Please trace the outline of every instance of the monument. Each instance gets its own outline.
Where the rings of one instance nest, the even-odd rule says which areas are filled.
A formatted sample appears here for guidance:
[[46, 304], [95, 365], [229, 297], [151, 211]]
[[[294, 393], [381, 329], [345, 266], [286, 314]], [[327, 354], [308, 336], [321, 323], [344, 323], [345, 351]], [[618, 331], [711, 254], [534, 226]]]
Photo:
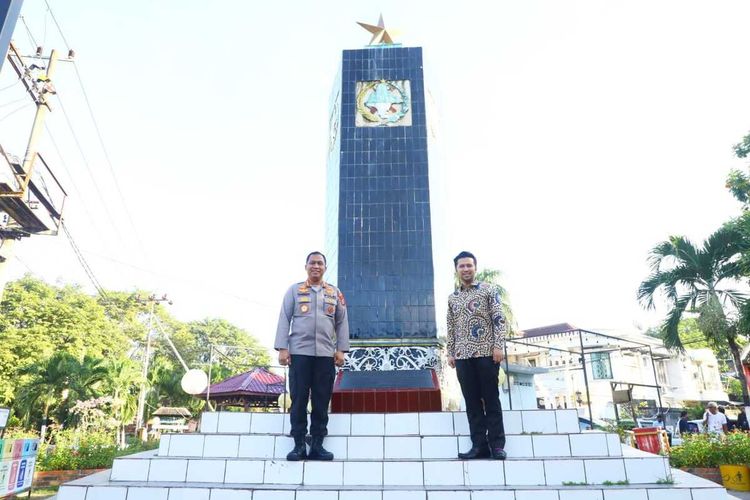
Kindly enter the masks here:
[[[329, 276], [343, 291], [347, 302], [352, 346], [346, 369], [352, 371], [401, 371], [410, 373], [384, 374], [372, 390], [390, 388], [432, 401], [430, 408], [440, 410], [438, 380], [430, 370], [438, 365], [429, 179], [428, 128], [421, 48], [395, 44], [381, 17], [378, 25], [360, 24], [373, 34], [370, 45], [362, 49], [344, 50], [331, 98], [330, 131], [328, 162], [327, 250], [329, 257]], [[365, 375], [337, 381], [333, 404], [335, 412], [337, 394], [348, 389], [360, 389], [367, 384]]]

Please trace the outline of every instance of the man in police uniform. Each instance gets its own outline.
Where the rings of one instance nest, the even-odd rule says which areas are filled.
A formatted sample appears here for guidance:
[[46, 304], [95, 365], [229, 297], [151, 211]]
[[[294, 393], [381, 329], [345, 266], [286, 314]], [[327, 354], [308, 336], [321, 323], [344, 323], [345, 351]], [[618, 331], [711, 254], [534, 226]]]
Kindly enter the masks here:
[[[334, 455], [323, 448], [322, 443], [327, 434], [328, 408], [331, 398], [336, 366], [343, 366], [349, 347], [349, 332], [346, 306], [343, 294], [335, 287], [322, 280], [326, 269], [326, 258], [321, 252], [312, 252], [307, 256], [305, 268], [309, 277], [306, 281], [292, 285], [285, 294], [279, 318], [274, 348], [279, 352], [279, 363], [284, 366], [289, 365], [290, 392], [292, 401], [290, 410], [291, 434], [295, 443], [294, 449], [287, 455], [287, 460], [332, 460]], [[306, 448], [305, 439], [307, 432], [307, 406], [310, 398], [312, 407], [310, 427], [311, 443], [309, 455]]]

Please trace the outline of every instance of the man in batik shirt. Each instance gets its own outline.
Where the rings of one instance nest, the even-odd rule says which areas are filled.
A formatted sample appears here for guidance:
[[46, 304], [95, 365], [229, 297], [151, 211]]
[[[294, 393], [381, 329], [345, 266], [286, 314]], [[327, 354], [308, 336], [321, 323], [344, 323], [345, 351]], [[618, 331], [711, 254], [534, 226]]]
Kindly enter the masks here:
[[447, 325], [448, 340], [447, 345], [448, 365], [455, 368], [465, 402], [472, 443], [472, 448], [467, 452], [457, 454], [462, 459], [492, 458], [501, 460], [505, 458], [505, 437], [498, 386], [498, 377], [505, 339], [505, 322], [499, 289], [494, 285], [475, 281], [476, 269], [476, 258], [472, 253], [464, 251], [453, 259], [460, 285], [448, 300]]

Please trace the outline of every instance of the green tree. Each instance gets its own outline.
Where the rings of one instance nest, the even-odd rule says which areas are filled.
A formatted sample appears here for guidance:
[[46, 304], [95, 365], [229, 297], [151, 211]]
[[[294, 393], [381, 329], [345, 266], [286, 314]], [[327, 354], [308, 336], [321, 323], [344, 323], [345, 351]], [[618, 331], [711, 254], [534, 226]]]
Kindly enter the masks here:
[[117, 435], [118, 446], [125, 447], [125, 426], [133, 422], [136, 416], [139, 390], [142, 380], [141, 366], [132, 359], [124, 358], [116, 358], [107, 361], [106, 365], [108, 374], [104, 384], [106, 393], [112, 395], [113, 400], [112, 405], [113, 417], [119, 424]]
[[513, 337], [517, 332], [517, 324], [513, 310], [510, 301], [509, 295], [507, 291], [500, 283], [502, 276], [501, 271], [492, 269], [483, 269], [477, 272], [475, 279], [478, 281], [483, 282], [490, 283], [496, 286], [500, 290], [503, 312], [506, 319], [507, 337]]
[[[657, 293], [662, 292], [670, 310], [661, 327], [661, 334], [666, 346], [670, 348], [685, 349], [679, 334], [679, 324], [684, 314], [695, 313], [699, 328], [710, 345], [727, 345], [737, 366], [741, 366], [740, 357], [740, 345], [738, 341], [739, 310], [745, 304], [743, 295], [728, 286], [739, 273], [739, 267], [736, 258], [745, 248], [741, 237], [731, 228], [725, 226], [710, 235], [700, 248], [684, 237], [674, 236], [654, 247], [648, 256], [652, 274], [641, 283], [638, 292], [638, 299], [645, 308], [654, 308]], [[738, 374], [743, 386], [743, 398], [746, 405], [750, 405], [744, 374], [740, 369]]]

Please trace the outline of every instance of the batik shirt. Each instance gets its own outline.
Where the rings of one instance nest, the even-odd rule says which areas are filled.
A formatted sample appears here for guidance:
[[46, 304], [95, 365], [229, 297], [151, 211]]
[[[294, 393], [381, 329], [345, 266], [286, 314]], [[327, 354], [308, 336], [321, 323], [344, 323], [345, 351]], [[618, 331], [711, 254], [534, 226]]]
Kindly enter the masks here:
[[461, 287], [448, 297], [447, 330], [448, 335], [447, 348], [447, 355], [459, 359], [492, 356], [493, 348], [503, 348], [505, 339], [506, 325], [499, 289], [495, 286], [487, 283], [474, 282], [466, 288]]

